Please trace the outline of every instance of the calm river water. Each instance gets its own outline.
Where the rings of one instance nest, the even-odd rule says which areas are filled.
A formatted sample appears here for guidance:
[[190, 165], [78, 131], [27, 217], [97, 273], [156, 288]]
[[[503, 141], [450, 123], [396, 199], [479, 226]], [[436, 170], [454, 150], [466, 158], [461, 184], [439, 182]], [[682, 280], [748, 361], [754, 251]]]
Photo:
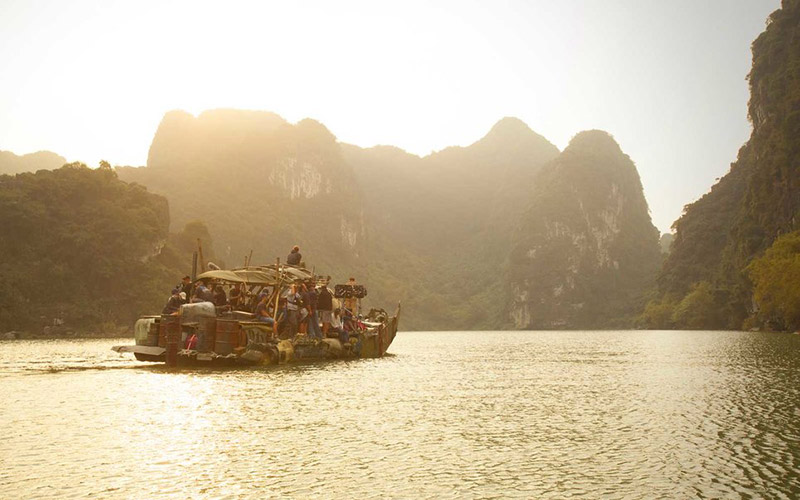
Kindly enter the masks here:
[[588, 332], [401, 332], [385, 358], [252, 370], [170, 372], [109, 351], [120, 340], [10, 341], [0, 343], [0, 425], [0, 498], [512, 498], [750, 498], [800, 498], [800, 335], [725, 332]]

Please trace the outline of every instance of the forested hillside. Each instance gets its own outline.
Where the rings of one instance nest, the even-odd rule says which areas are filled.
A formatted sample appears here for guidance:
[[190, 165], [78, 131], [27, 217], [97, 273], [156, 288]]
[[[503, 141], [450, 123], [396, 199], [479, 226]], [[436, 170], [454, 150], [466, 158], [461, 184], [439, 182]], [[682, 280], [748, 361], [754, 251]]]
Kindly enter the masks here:
[[776, 320], [759, 316], [747, 267], [754, 258], [763, 254], [779, 236], [797, 230], [800, 211], [800, 57], [800, 0], [784, 0], [781, 8], [770, 16], [766, 30], [753, 42], [753, 66], [749, 76], [751, 95], [748, 112], [753, 129], [750, 139], [740, 150], [737, 160], [726, 175], [701, 199], [687, 206], [683, 215], [674, 225], [676, 234], [671, 253], [659, 277], [660, 297], [649, 304], [642, 323], [650, 327], [707, 328], [740, 328], [749, 316], [753, 316], [747, 326]]
[[531, 203], [525, 212], [515, 239], [507, 280], [514, 294], [509, 309], [516, 328], [536, 329], [629, 327], [643, 304], [644, 294], [653, 284], [661, 258], [658, 232], [651, 222], [639, 175], [634, 164], [607, 132], [588, 131], [577, 134], [561, 155], [544, 169], [537, 179], [531, 195]]
[[93, 170], [77, 162], [55, 170], [0, 177], [0, 227], [4, 228], [0, 244], [0, 331], [19, 329], [35, 331], [62, 321], [68, 327], [82, 329], [109, 329], [116, 325], [130, 325], [139, 314], [160, 311], [172, 286], [191, 270], [190, 257], [196, 237], [210, 238], [204, 226], [198, 223], [189, 225], [186, 233], [169, 235], [169, 215], [166, 198], [149, 193], [144, 187], [121, 182], [107, 163]]

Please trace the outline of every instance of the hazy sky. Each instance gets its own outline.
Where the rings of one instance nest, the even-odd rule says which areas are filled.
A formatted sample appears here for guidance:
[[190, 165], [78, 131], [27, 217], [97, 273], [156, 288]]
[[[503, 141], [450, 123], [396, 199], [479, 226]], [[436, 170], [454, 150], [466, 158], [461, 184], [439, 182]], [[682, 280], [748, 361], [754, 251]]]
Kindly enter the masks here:
[[781, 6], [779, 0], [691, 0], [367, 1], [183, 1], [0, 1], [0, 149], [22, 154], [47, 149], [94, 166], [102, 158], [119, 165], [143, 165], [160, 118], [172, 108], [197, 113], [210, 108], [229, 107], [275, 111], [293, 123], [307, 116], [321, 121], [342, 141], [359, 145], [392, 144], [421, 155], [452, 145], [468, 145], [483, 136], [502, 116], [517, 116], [562, 149], [581, 130], [597, 128], [610, 132], [638, 166], [655, 225], [665, 232], [687, 204], [702, 195], [726, 171], [751, 131], [745, 116], [751, 41], [764, 29], [767, 15]]

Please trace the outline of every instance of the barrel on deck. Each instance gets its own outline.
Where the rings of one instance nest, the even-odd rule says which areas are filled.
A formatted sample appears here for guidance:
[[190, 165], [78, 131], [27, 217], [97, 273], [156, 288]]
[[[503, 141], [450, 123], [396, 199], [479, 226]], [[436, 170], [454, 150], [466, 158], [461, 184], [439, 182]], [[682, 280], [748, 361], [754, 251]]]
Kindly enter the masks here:
[[240, 325], [238, 321], [225, 319], [217, 319], [216, 324], [216, 336], [214, 346], [214, 352], [220, 355], [226, 355], [232, 353], [234, 348], [239, 347]]
[[167, 326], [172, 322], [171, 318], [177, 318], [169, 315], [162, 315], [160, 320], [158, 324], [158, 341], [157, 345], [160, 347], [167, 347], [167, 341], [166, 337], [167, 333]]
[[177, 352], [179, 348], [181, 337], [181, 331], [180, 318], [176, 316], [162, 316], [161, 324], [164, 328], [166, 353], [166, 362], [167, 366], [177, 366]]
[[208, 351], [215, 350], [215, 342], [217, 318], [213, 317], [200, 317], [197, 329], [198, 342], [197, 349], [199, 351]]
[[148, 331], [146, 343], [145, 345], [150, 346], [159, 346], [159, 329], [160, 321], [157, 321], [149, 325], [149, 329]]

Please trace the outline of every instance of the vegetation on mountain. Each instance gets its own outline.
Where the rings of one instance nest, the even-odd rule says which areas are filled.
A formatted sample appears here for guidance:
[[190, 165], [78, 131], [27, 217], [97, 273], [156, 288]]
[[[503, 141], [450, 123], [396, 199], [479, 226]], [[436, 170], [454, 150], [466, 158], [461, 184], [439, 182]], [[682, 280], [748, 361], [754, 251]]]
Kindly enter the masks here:
[[757, 324], [763, 324], [774, 330], [787, 330], [796, 331], [800, 329], [800, 273], [800, 231], [794, 231], [777, 239], [764, 255], [753, 260], [747, 267], [748, 275], [753, 284], [754, 298], [757, 305], [754, 318]]
[[[676, 234], [672, 249], [658, 280], [660, 297], [654, 299], [653, 306], [660, 304], [669, 296], [678, 296], [680, 301], [689, 294], [695, 293], [702, 282], [707, 283], [712, 297], [710, 318], [705, 326], [716, 328], [740, 328], [752, 311], [753, 288], [746, 271], [751, 261], [761, 255], [783, 234], [797, 230], [800, 213], [800, 140], [800, 45], [796, 41], [800, 35], [800, 0], [784, 0], [781, 9], [771, 15], [766, 29], [753, 43], [753, 67], [749, 77], [751, 96], [747, 113], [754, 129], [749, 140], [740, 150], [738, 158], [729, 171], [704, 197], [686, 207], [683, 215], [673, 226]], [[686, 321], [686, 316], [677, 315], [674, 319], [677, 328], [694, 328]], [[645, 326], [658, 327], [643, 318]]]
[[169, 217], [167, 202], [163, 197], [149, 193], [143, 186], [121, 182], [107, 163], [102, 162], [100, 168], [91, 169], [80, 163], [72, 163], [55, 170], [0, 177], [0, 224], [6, 236], [0, 242], [0, 330], [17, 329], [34, 331], [60, 323], [78, 329], [101, 328], [116, 324], [129, 325], [143, 311], [159, 311], [173, 286], [191, 269], [184, 242], [197, 236], [208, 237], [207, 229], [198, 224], [188, 227], [190, 234], [168, 235]]

